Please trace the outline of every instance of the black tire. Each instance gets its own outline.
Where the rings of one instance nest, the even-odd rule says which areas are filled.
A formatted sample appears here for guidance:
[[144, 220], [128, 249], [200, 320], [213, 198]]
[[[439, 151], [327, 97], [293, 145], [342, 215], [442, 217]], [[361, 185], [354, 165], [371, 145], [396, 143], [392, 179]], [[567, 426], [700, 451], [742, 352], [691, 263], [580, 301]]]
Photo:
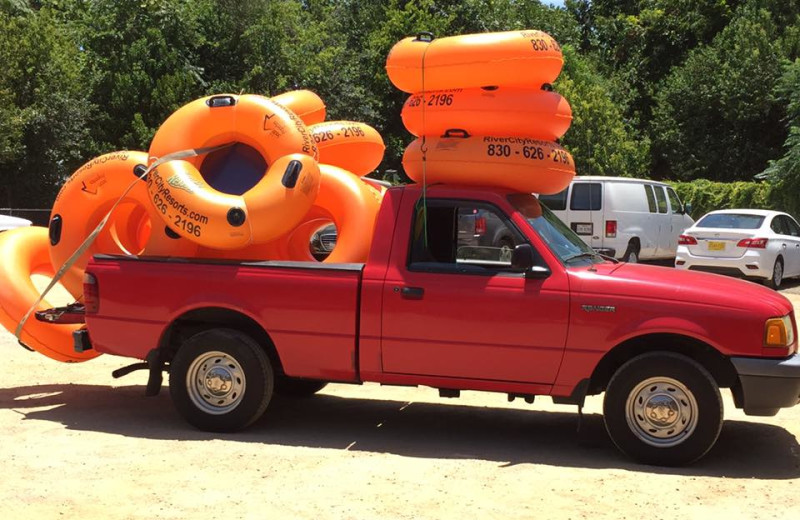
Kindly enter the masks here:
[[169, 385], [172, 400], [179, 413], [191, 424], [201, 430], [216, 432], [230, 432], [243, 429], [261, 417], [269, 404], [273, 391], [274, 379], [271, 364], [263, 348], [249, 336], [233, 329], [211, 329], [192, 336], [182, 344], [170, 365]]
[[710, 374], [697, 362], [683, 355], [666, 352], [654, 352], [638, 356], [628, 361], [618, 369], [609, 382], [604, 399], [604, 420], [608, 434], [616, 446], [624, 453], [641, 463], [668, 466], [677, 466], [691, 463], [706, 454], [714, 445], [721, 430], [723, 419], [723, 406], [718, 386]]
[[622, 262], [633, 263], [639, 263], [639, 255], [640, 249], [639, 244], [635, 241], [630, 241], [627, 248], [622, 258]]
[[284, 376], [276, 379], [274, 389], [275, 394], [285, 397], [298, 398], [307, 398], [312, 396], [324, 388], [328, 383], [324, 381], [310, 380], [292, 378]]
[[768, 287], [778, 291], [783, 281], [783, 272], [784, 266], [782, 258], [778, 257], [773, 267], [772, 275], [770, 279], [765, 280], [764, 284]]

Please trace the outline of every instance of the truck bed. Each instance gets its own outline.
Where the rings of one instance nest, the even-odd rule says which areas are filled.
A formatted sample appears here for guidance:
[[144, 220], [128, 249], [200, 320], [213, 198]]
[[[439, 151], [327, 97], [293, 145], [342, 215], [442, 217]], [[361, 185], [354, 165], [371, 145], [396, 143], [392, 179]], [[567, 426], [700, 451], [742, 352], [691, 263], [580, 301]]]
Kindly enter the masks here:
[[149, 351], [159, 346], [169, 332], [169, 325], [179, 320], [206, 321], [234, 313], [251, 320], [267, 331], [281, 360], [286, 375], [336, 381], [355, 381], [357, 377], [358, 328], [361, 278], [364, 264], [317, 264], [306, 262], [238, 262], [215, 260], [97, 255], [91, 265], [91, 272], [97, 279], [101, 303], [97, 313], [87, 313], [86, 321], [94, 348], [103, 353], [144, 359]]

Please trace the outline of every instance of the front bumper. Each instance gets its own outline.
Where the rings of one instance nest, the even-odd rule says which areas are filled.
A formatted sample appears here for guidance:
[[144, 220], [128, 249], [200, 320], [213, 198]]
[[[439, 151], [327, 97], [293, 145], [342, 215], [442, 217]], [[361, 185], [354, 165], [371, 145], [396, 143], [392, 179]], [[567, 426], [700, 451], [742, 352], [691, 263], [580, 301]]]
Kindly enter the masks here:
[[742, 408], [747, 415], [770, 416], [776, 415], [780, 408], [792, 407], [800, 403], [800, 354], [796, 354], [788, 358], [776, 359], [733, 357], [731, 360], [738, 375], [739, 383], [733, 389], [734, 400], [737, 408]]

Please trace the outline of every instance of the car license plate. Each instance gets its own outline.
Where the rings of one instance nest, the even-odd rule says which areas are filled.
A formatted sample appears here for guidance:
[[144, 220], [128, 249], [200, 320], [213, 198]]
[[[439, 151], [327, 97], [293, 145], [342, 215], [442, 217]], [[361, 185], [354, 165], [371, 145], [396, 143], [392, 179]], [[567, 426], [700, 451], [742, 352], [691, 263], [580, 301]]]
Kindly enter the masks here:
[[579, 235], [592, 235], [593, 231], [593, 223], [573, 223], [573, 230]]
[[719, 241], [709, 241], [708, 244], [708, 250], [711, 251], [721, 251], [725, 250], [725, 242]]

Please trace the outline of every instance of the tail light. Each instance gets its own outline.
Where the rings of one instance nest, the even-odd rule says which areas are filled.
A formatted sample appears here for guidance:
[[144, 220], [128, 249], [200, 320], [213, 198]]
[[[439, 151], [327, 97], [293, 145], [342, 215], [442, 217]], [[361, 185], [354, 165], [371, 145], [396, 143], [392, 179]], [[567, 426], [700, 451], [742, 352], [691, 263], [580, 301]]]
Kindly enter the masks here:
[[693, 237], [689, 235], [683, 235], [683, 234], [679, 236], [678, 240], [678, 244], [681, 245], [695, 245], [697, 244], [697, 240]]
[[486, 221], [485, 217], [476, 217], [474, 223], [475, 221], [475, 226], [474, 235], [484, 235], [486, 232]]
[[93, 274], [86, 272], [83, 279], [84, 289], [84, 298], [85, 312], [88, 314], [96, 314], [99, 310], [99, 285], [96, 278]]
[[617, 234], [617, 221], [613, 220], [610, 220], [605, 222], [605, 236], [608, 238], [615, 238]]
[[737, 244], [738, 247], [746, 248], [761, 249], [765, 249], [768, 242], [768, 238], [749, 238], [740, 240]]

